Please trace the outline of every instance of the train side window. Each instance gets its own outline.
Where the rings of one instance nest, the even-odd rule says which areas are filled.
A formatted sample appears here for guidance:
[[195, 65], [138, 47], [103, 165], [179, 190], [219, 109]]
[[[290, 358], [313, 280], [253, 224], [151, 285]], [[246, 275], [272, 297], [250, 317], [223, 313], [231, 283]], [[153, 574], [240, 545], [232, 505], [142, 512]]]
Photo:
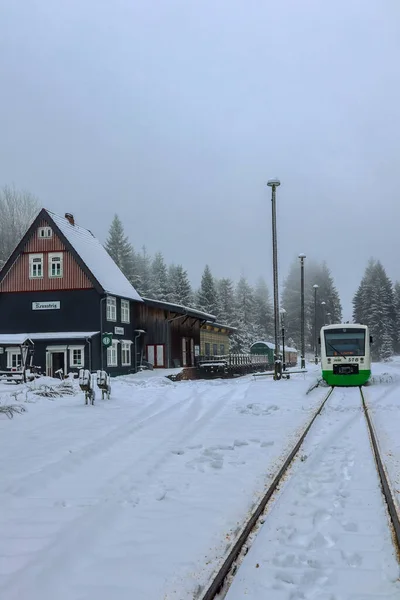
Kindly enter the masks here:
[[370, 344], [373, 344], [373, 337], [374, 336], [370, 335]]

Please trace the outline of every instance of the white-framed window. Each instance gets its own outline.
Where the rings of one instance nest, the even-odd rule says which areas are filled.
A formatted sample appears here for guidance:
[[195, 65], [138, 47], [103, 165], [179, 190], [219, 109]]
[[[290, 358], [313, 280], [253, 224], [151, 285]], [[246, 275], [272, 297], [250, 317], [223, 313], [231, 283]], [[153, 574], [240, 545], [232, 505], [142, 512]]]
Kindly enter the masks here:
[[39, 227], [38, 230], [38, 237], [42, 239], [51, 238], [53, 233], [51, 228], [49, 227]]
[[70, 362], [70, 367], [80, 368], [84, 367], [84, 346], [69, 346]]
[[121, 299], [121, 322], [128, 323], [130, 323], [130, 304], [129, 300]]
[[7, 368], [11, 369], [20, 368], [22, 367], [22, 359], [21, 350], [18, 348], [8, 348], [6, 349], [7, 355]]
[[121, 343], [121, 359], [122, 366], [131, 366], [131, 349], [132, 341], [122, 340]]
[[111, 296], [107, 296], [106, 305], [106, 317], [108, 321], [116, 321], [116, 298]]
[[43, 254], [29, 254], [29, 278], [43, 278]]
[[118, 342], [117, 340], [113, 340], [112, 345], [110, 345], [107, 349], [107, 366], [112, 367], [118, 366]]
[[49, 253], [48, 258], [49, 278], [59, 278], [63, 276], [63, 253]]

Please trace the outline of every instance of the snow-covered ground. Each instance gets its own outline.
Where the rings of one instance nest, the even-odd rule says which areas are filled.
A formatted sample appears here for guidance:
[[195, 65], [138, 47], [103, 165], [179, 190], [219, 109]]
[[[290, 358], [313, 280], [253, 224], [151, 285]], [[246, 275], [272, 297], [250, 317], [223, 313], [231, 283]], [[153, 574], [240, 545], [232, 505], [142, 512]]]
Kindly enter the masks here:
[[273, 598], [275, 600], [305, 599], [348, 600], [374, 598], [396, 599], [400, 597], [399, 565], [397, 560], [374, 459], [365, 418], [361, 406], [359, 389], [338, 388], [334, 392], [303, 445], [301, 459], [295, 461], [290, 474], [268, 511], [266, 519], [232, 583], [226, 600]]
[[[0, 598], [6, 600], [133, 600], [191, 600], [221, 563], [245, 519], [266, 488], [298, 436], [327, 392], [327, 388], [318, 388], [306, 394], [320, 370], [311, 365], [308, 375], [295, 375], [289, 381], [275, 382], [269, 377], [229, 380], [172, 382], [156, 372], [114, 379], [111, 401], [97, 400], [95, 406], [85, 406], [82, 394], [52, 399], [27, 394], [26, 412], [11, 419], [0, 415]], [[337, 487], [346, 491], [346, 473], [356, 473], [356, 467], [349, 464], [365, 458], [349, 440], [347, 449], [328, 456], [325, 476], [338, 478]], [[394, 363], [389, 366], [397, 376], [396, 382], [368, 387], [368, 395], [386, 387], [400, 391], [400, 364]], [[362, 570], [369, 565], [367, 558], [358, 564], [359, 550], [348, 550], [348, 569]], [[341, 419], [350, 418], [351, 411], [332, 410], [334, 429], [339, 436]], [[340, 527], [357, 525], [356, 515], [343, 509]], [[382, 513], [377, 510], [372, 516], [371, 530], [381, 533]], [[318, 547], [318, 527], [326, 522], [323, 511], [315, 522], [315, 542]], [[16, 386], [0, 384], [0, 400], [9, 394]], [[361, 428], [354, 425], [351, 435], [361, 436]], [[338, 599], [343, 596], [303, 596]], [[313, 462], [308, 460], [301, 464], [304, 469]], [[399, 401], [394, 393], [390, 406]], [[312, 489], [308, 493], [310, 501], [314, 502]], [[333, 458], [340, 455], [337, 467]]]
[[391, 482], [391, 486], [397, 501], [400, 511], [400, 357], [395, 357], [391, 362], [378, 364], [373, 366], [373, 384], [364, 388], [364, 394], [371, 416], [387, 471]]

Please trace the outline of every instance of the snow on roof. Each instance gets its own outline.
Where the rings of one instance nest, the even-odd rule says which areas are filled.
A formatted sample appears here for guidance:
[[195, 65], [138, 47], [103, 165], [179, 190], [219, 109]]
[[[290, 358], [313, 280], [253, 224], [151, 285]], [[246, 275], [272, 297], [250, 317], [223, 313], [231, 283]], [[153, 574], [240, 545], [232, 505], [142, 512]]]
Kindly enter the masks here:
[[94, 237], [90, 231], [78, 225], [71, 225], [67, 219], [48, 210], [46, 210], [50, 217], [65, 236], [91, 272], [103, 288], [105, 292], [136, 301], [142, 301], [141, 297], [116, 264], [98, 239]]
[[154, 299], [148, 298], [143, 297], [143, 300], [149, 304], [164, 306], [172, 309], [183, 314], [187, 314], [195, 316], [208, 320], [215, 321], [216, 317], [215, 316], [193, 308], [178, 304]]
[[[262, 340], [255, 342], [250, 346], [252, 347], [256, 344], [262, 344], [273, 350], [275, 349], [275, 344], [271, 342], [265, 341], [260, 341]], [[285, 344], [285, 351], [293, 352], [297, 352], [297, 349], [292, 347], [286, 346]], [[282, 350], [282, 346], [280, 346], [280, 350]]]
[[363, 328], [367, 329], [367, 325], [360, 323], [338, 323], [340, 324], [336, 324], [326, 325], [322, 327], [323, 330], [349, 328]]
[[237, 331], [237, 328], [226, 324], [222, 324], [218, 322], [211, 321], [207, 321], [205, 325], [211, 325], [218, 328], [224, 328], [233, 331]]
[[21, 345], [25, 343], [29, 338], [28, 334], [0, 334], [0, 345]]
[[37, 340], [57, 340], [80, 339], [84, 339], [92, 337], [95, 335], [100, 333], [99, 331], [95, 332], [58, 332], [36, 333], [3, 334], [0, 334], [0, 345], [19, 345], [23, 344], [28, 340], [34, 341]]
[[73, 339], [84, 339], [93, 337], [95, 335], [100, 333], [98, 330], [93, 332], [58, 332], [36, 333], [32, 333], [24, 334], [33, 341], [38, 340], [51, 340], [58, 339], [62, 340]]

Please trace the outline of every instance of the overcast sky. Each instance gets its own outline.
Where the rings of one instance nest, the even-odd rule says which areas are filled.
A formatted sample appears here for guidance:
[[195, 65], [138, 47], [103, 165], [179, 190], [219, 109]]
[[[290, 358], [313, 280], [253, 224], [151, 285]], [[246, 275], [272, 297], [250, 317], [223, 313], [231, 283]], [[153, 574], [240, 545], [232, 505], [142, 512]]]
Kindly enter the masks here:
[[168, 262], [182, 263], [197, 286], [206, 262], [216, 276], [238, 278], [243, 272], [251, 281], [263, 274], [271, 286], [271, 202], [267, 179], [277, 175], [283, 183], [278, 190], [278, 240], [281, 284], [291, 261], [300, 252], [329, 263], [345, 309], [344, 318], [350, 318], [351, 299], [370, 255], [380, 259], [393, 279], [400, 279], [400, 2], [394, 0], [187, 0], [0, 0], [0, 186], [11, 182], [38, 195], [42, 205], [57, 212], [73, 211], [78, 222], [104, 240], [113, 214], [117, 211], [136, 249], [145, 244], [151, 254], [160, 249]]

